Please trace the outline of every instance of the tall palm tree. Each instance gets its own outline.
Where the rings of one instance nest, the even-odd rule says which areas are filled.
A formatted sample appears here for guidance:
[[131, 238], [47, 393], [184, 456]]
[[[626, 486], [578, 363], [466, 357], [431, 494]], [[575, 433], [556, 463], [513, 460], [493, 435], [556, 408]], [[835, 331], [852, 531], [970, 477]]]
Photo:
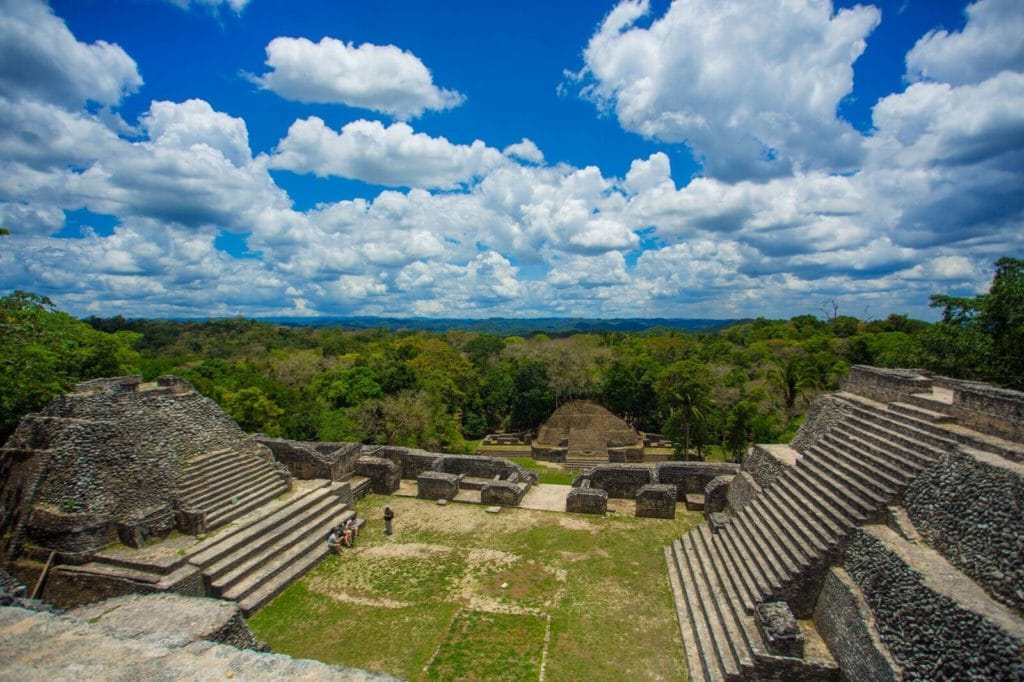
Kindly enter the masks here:
[[768, 370], [767, 375], [769, 380], [780, 392], [786, 412], [787, 423], [793, 419], [796, 405], [798, 400], [806, 395], [808, 391], [818, 386], [817, 380], [810, 371], [802, 355], [791, 355], [781, 359], [774, 368]]

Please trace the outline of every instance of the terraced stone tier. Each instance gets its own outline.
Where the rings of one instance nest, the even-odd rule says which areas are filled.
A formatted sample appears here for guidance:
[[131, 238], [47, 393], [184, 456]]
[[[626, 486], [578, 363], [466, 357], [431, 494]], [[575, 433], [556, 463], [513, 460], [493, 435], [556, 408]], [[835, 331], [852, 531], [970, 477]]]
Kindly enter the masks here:
[[[686, 653], [694, 680], [757, 679], [774, 665], [755, 628], [753, 614], [757, 603], [779, 600], [801, 603], [802, 595], [821, 577], [851, 531], [876, 517], [903, 492], [917, 474], [957, 444], [945, 415], [913, 406], [889, 406], [851, 394], [839, 393], [842, 417], [798, 456], [788, 458], [793, 464], [714, 534], [705, 524], [689, 532], [665, 551]], [[814, 670], [829, 675], [827, 665]]]
[[328, 551], [326, 541], [331, 529], [354, 515], [347, 502], [351, 495], [347, 483], [334, 483], [305, 492], [262, 519], [227, 535], [214, 537], [201, 544], [189, 553], [189, 563], [201, 570], [208, 589], [212, 595], [239, 602], [242, 612], [248, 616], [266, 603], [325, 556]]
[[271, 460], [228, 449], [222, 449], [194, 458], [185, 465], [176, 488], [176, 497], [183, 508], [205, 512], [205, 529], [210, 530], [220, 527], [279, 496], [290, 488], [290, 480], [280, 472]]

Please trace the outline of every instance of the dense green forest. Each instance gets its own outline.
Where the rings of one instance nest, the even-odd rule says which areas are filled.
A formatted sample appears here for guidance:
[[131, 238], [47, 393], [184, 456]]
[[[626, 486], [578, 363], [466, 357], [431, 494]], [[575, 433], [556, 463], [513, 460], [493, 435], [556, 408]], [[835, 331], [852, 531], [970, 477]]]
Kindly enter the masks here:
[[37, 409], [81, 379], [139, 372], [147, 379], [177, 373], [219, 404], [247, 430], [296, 439], [398, 444], [444, 451], [468, 451], [486, 432], [534, 429], [561, 403], [578, 397], [598, 400], [642, 430], [668, 434], [681, 452], [705, 453], [709, 446], [738, 458], [750, 442], [786, 441], [794, 433], [813, 395], [837, 388], [851, 364], [928, 368], [943, 374], [1024, 389], [1024, 260], [1002, 258], [988, 294], [967, 298], [934, 295], [932, 305], [942, 309], [941, 321], [931, 324], [894, 314], [882, 320], [862, 320], [828, 307], [822, 316], [801, 315], [788, 320], [756, 319], [707, 334], [655, 328], [640, 332], [605, 331], [562, 335], [503, 336], [466, 330], [446, 332], [287, 326], [238, 318], [195, 322], [90, 318], [82, 322], [56, 309], [48, 299], [19, 291], [0, 299], [0, 397], [3, 407], [0, 440], [5, 440], [23, 414]]

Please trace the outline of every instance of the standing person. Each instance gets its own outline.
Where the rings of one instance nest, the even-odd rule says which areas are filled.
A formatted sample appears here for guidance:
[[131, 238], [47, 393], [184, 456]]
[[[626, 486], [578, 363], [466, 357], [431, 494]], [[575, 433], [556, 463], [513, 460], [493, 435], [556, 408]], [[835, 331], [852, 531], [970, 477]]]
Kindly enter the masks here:
[[391, 506], [385, 506], [384, 511], [385, 531], [385, 535], [390, 536], [392, 533], [392, 524], [394, 517], [394, 513], [390, 507]]

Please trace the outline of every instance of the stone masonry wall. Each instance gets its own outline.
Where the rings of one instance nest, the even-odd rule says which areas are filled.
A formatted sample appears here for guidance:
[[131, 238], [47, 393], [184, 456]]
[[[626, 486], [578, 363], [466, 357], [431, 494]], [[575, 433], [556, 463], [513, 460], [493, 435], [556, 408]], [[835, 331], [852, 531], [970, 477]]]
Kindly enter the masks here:
[[904, 670], [905, 679], [919, 680], [954, 679], [1016, 680], [1024, 678], [1024, 637], [1014, 635], [928, 586], [920, 575], [877, 538], [863, 530], [855, 530], [847, 547], [844, 563], [847, 571], [861, 590], [874, 616], [881, 639]]
[[[833, 426], [842, 420], [848, 409], [845, 402], [832, 394], [825, 394], [812, 401], [811, 405], [799, 430], [790, 443], [790, 447], [798, 451], [802, 452], [830, 431]], [[762, 486], [768, 484], [762, 482]]]
[[962, 424], [982, 432], [1019, 442], [1024, 442], [1024, 393], [995, 387], [981, 383], [946, 380], [942, 384], [953, 389], [954, 395], [953, 403], [948, 411]]
[[843, 383], [843, 390], [881, 402], [889, 402], [898, 400], [903, 396], [930, 391], [933, 383], [927, 373], [920, 370], [880, 368], [863, 365], [854, 365]]
[[903, 505], [915, 527], [931, 546], [983, 587], [998, 601], [1024, 614], [1024, 481], [1024, 466], [980, 453], [973, 455], [962, 452], [943, 453], [937, 463], [918, 476], [903, 493]]
[[787, 466], [772, 455], [769, 449], [760, 445], [753, 445], [742, 466], [743, 471], [750, 473], [760, 486], [765, 487], [770, 485], [787, 470]]
[[845, 679], [853, 681], [892, 682], [902, 679], [902, 670], [878, 635], [873, 616], [860, 590], [846, 571], [840, 567], [834, 567], [826, 578], [814, 612], [815, 625], [844, 674]]
[[347, 479], [354, 471], [355, 462], [361, 451], [361, 445], [354, 443], [327, 443], [294, 441], [263, 436], [255, 436], [255, 440], [272, 451], [275, 459], [285, 465], [295, 478], [304, 480], [322, 478], [334, 481]]
[[739, 465], [729, 463], [676, 461], [659, 463], [654, 466], [655, 483], [675, 485], [677, 489], [677, 501], [684, 501], [687, 493], [703, 494], [708, 484], [715, 478], [719, 476], [736, 474], [739, 469]]
[[[610, 498], [633, 499], [641, 487], [654, 482], [653, 470], [649, 467], [640, 465], [616, 465], [610, 464], [593, 467], [576, 479], [579, 480], [584, 477], [590, 481], [590, 487], [605, 490]], [[574, 480], [573, 486], [578, 485]]]

